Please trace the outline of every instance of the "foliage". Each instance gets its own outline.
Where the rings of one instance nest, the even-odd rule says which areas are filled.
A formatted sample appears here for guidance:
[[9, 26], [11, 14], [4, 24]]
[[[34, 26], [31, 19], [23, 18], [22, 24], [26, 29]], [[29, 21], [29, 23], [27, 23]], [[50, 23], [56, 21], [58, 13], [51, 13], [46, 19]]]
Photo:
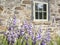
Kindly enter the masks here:
[[59, 35], [56, 39], [56, 41], [57, 45], [60, 45], [60, 39]]
[[8, 41], [7, 41], [5, 36], [3, 35], [1, 35], [0, 38], [0, 45], [8, 45]]
[[[34, 32], [33, 29], [33, 27], [31, 23], [28, 23], [28, 21], [26, 19], [21, 26], [21, 30], [20, 28], [19, 30], [16, 24], [16, 18], [15, 14], [12, 20], [11, 21], [13, 22], [9, 22], [9, 24], [8, 31], [7, 31], [4, 33], [5, 37], [3, 36], [4, 37], [3, 42], [3, 44], [8, 45], [41, 45], [39, 44], [43, 45], [47, 45], [48, 41], [49, 43], [51, 39], [50, 36], [50, 32], [48, 27], [47, 29], [44, 33], [46, 34], [42, 35], [43, 30], [42, 32], [42, 30], [40, 26], [38, 30], [40, 30], [38, 32]], [[35, 28], [34, 30], [36, 30]]]

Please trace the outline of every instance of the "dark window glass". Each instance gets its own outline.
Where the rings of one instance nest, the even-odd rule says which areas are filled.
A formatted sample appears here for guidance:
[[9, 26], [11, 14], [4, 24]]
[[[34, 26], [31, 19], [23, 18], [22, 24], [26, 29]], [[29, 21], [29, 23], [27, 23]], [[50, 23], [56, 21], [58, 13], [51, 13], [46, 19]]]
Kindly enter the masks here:
[[38, 19], [38, 12], [35, 12], [35, 18]]
[[47, 19], [47, 15], [46, 12], [43, 12], [43, 19]]
[[43, 7], [43, 11], [46, 11], [47, 6], [46, 8], [46, 6], [48, 5], [44, 4]]
[[42, 11], [42, 8], [39, 8], [39, 11]]
[[42, 12], [39, 12], [39, 19], [42, 19]]

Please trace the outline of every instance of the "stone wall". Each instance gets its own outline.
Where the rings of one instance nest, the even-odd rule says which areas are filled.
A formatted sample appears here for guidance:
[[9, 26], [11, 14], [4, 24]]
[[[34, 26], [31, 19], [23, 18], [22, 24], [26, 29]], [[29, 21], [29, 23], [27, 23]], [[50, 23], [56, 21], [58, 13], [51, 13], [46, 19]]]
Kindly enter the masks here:
[[[41, 21], [41, 22], [36, 22], [36, 21], [35, 22], [32, 20], [32, 4], [33, 4], [33, 1], [32, 0], [22, 0], [22, 1], [21, 0], [0, 0], [0, 25], [1, 27], [4, 27], [3, 29], [2, 28], [0, 28], [0, 30], [7, 30], [7, 28], [8, 26], [7, 26], [7, 22], [10, 16], [12, 20], [13, 15], [16, 15], [17, 18], [17, 25], [21, 25], [23, 23], [24, 20], [28, 20], [28, 22], [32, 22], [32, 24], [35, 26], [35, 28], [38, 28], [40, 26], [42, 27], [42, 30], [47, 30], [48, 27], [48, 25], [52, 33], [58, 30], [60, 30], [60, 0], [49, 0], [50, 18], [49, 21]], [[39, 0], [38, 1], [39, 1]], [[42, 1], [42, 0], [41, 0]], [[44, 0], [43, 1], [44, 1]], [[47, 1], [47, 0], [46, 1]]]

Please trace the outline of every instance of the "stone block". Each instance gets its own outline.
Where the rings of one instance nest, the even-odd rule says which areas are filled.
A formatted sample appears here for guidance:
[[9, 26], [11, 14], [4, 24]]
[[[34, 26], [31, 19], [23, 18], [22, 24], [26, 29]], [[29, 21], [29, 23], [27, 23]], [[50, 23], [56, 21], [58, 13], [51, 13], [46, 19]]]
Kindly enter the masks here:
[[15, 7], [15, 10], [23, 10], [25, 8], [22, 6], [20, 7]]
[[59, 14], [60, 13], [60, 9], [58, 9]]
[[60, 20], [60, 18], [56, 18], [56, 21]]
[[[7, 30], [7, 27], [5, 26], [0, 26], [0, 31], [5, 30]], [[3, 27], [4, 27], [4, 28], [3, 29]]]
[[21, 6], [26, 7], [26, 5], [25, 4], [21, 4]]
[[50, 25], [51, 23], [50, 22], [46, 22], [46, 23], [43, 24], [45, 25]]
[[19, 14], [19, 12], [18, 11], [14, 11], [14, 14]]
[[60, 6], [60, 4], [57, 5]]
[[0, 14], [3, 10], [3, 6], [0, 5]]
[[23, 4], [31, 4], [31, 1], [27, 0], [28, 1], [23, 1]]
[[54, 16], [57, 14], [54, 13], [50, 15]]

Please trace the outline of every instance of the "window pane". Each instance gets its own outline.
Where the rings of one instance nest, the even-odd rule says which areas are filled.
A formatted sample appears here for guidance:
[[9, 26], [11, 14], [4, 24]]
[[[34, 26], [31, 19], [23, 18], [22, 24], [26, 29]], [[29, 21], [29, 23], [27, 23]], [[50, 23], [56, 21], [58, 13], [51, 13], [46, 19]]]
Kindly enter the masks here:
[[44, 11], [48, 10], [46, 9], [47, 7], [46, 6], [48, 5], [44, 4], [43, 7], [43, 11]]
[[38, 3], [35, 3], [35, 10], [38, 11]]
[[43, 7], [43, 4], [38, 4], [38, 7], [39, 11], [42, 11]]
[[43, 12], [43, 19], [47, 19], [47, 15], [46, 12]]
[[43, 7], [43, 4], [37, 3], [35, 3], [35, 10], [37, 11], [39, 11], [37, 10], [42, 11]]
[[35, 12], [35, 19], [38, 19], [38, 12]]
[[42, 12], [39, 12], [39, 19], [42, 19]]

